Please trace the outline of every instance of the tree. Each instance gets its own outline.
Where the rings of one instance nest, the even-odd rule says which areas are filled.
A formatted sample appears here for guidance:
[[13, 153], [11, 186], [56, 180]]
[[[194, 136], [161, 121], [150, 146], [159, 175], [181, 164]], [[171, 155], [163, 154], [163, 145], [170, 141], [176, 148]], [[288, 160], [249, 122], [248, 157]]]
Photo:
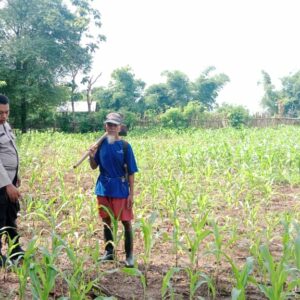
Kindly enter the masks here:
[[179, 106], [182, 108], [186, 105], [191, 98], [190, 82], [189, 78], [182, 72], [177, 70], [172, 72], [170, 71], [163, 71], [162, 75], [167, 77], [166, 85], [167, 85], [170, 100], [169, 101], [172, 105], [173, 106]]
[[[281, 98], [280, 93], [276, 91], [269, 74], [263, 70], [262, 71], [262, 82], [264, 90], [264, 95], [261, 101], [262, 106], [267, 109], [268, 112], [272, 115], [277, 114], [278, 112], [278, 105], [277, 101]], [[261, 82], [258, 83], [261, 84]]]
[[287, 76], [281, 79], [282, 84], [281, 99], [279, 100], [279, 104], [283, 104], [284, 106], [284, 114], [294, 117], [299, 116], [300, 114], [300, 71], [299, 71], [289, 76]]
[[192, 89], [193, 99], [198, 101], [204, 105], [207, 110], [212, 110], [215, 106], [216, 102], [216, 98], [217, 98], [220, 91], [226, 83], [230, 81], [228, 76], [222, 73], [211, 76], [211, 72], [215, 71], [215, 67], [212, 66], [205, 69], [192, 85]]
[[79, 0], [71, 2], [78, 8], [75, 12], [71, 12], [60, 0], [7, 0], [0, 12], [0, 80], [5, 81], [7, 84], [4, 90], [11, 99], [12, 115], [15, 124], [20, 126], [25, 133], [27, 127], [26, 122], [29, 114], [35, 112], [41, 108], [45, 109], [57, 106], [63, 100], [60, 84], [64, 78], [74, 70], [74, 66], [82, 65], [86, 61], [91, 61], [90, 52], [95, 49], [96, 45], [91, 43], [82, 47], [81, 42], [84, 37], [83, 33], [87, 32], [89, 19], [86, 14], [91, 13], [99, 25], [99, 16], [93, 9], [89, 8], [89, 1]]
[[102, 74], [103, 73], [99, 73], [95, 78], [92, 76], [88, 76], [84, 78], [83, 77], [82, 83], [87, 84], [86, 93], [86, 99], [88, 107], [88, 111], [90, 114], [91, 110], [91, 105], [93, 100], [92, 91], [93, 86], [97, 81]]
[[228, 119], [231, 126], [235, 128], [240, 128], [244, 126], [248, 123], [251, 118], [248, 109], [247, 109], [241, 105], [234, 105], [223, 103], [221, 107], [218, 108], [217, 112], [220, 113], [224, 114], [227, 119]]
[[69, 52], [70, 58], [69, 56], [70, 81], [68, 85], [71, 89], [71, 93], [70, 98], [72, 106], [72, 111], [74, 114], [74, 103], [78, 98], [79, 91], [78, 93], [77, 77], [82, 73], [84, 76], [81, 83], [88, 83], [87, 90], [86, 94], [89, 112], [90, 112], [91, 100], [91, 95], [92, 87], [95, 82], [89, 82], [92, 81], [96, 81], [100, 75], [98, 76], [96, 80], [93, 80], [93, 76], [86, 76], [91, 69], [92, 61], [92, 55], [97, 48], [98, 50], [99, 43], [106, 40], [106, 37], [98, 33], [97, 36], [92, 35], [89, 27], [91, 23], [97, 28], [101, 28], [100, 15], [99, 11], [92, 8], [87, 0], [73, 0], [72, 3], [76, 8], [77, 23], [80, 24], [80, 35], [85, 42], [84, 46], [81, 42], [81, 47], [77, 47]]
[[[102, 95], [106, 96], [105, 102], [108, 107], [117, 111], [121, 109], [126, 110], [133, 112], [140, 112], [139, 106], [143, 104], [143, 92], [145, 87], [145, 83], [142, 80], [136, 79], [130, 67], [125, 67], [114, 70], [111, 76], [112, 79], [109, 84], [107, 91], [102, 91]], [[102, 102], [103, 98], [98, 101]]]
[[161, 84], [155, 84], [150, 86], [146, 89], [144, 98], [146, 109], [150, 109], [155, 111], [158, 113], [165, 112], [167, 108], [171, 106], [171, 100], [169, 96], [169, 92], [167, 84], [163, 83], [159, 83]]

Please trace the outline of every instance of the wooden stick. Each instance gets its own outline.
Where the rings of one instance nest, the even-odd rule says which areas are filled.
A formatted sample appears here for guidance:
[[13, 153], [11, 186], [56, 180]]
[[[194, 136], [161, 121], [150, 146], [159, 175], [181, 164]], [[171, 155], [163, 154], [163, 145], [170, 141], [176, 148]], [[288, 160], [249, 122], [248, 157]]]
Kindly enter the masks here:
[[[105, 132], [89, 149], [92, 149], [98, 147], [102, 142], [107, 135], [107, 132]], [[89, 155], [89, 150], [85, 152], [85, 153], [75, 165], [73, 165], [73, 167], [74, 169], [78, 167]]]

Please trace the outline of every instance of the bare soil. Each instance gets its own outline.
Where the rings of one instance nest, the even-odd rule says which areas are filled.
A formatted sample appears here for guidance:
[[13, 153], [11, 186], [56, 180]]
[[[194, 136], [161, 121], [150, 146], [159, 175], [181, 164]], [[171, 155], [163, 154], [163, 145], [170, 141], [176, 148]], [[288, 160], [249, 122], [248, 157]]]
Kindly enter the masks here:
[[[114, 297], [117, 299], [143, 299], [144, 295], [143, 287], [138, 277], [134, 276], [130, 276], [121, 271], [123, 265], [121, 260], [124, 258], [123, 243], [117, 249], [119, 263], [109, 262], [103, 263], [100, 267], [101, 273], [94, 272], [95, 279], [102, 274], [98, 284], [96, 284], [89, 294], [89, 299], [94, 299], [100, 294]], [[176, 259], [175, 254], [170, 251], [172, 248], [171, 242], [167, 241], [156, 243], [153, 248], [150, 263], [146, 267], [141, 257], [144, 248], [142, 236], [140, 232], [136, 232], [135, 239], [135, 253], [138, 258], [138, 269], [144, 274], [147, 267], [147, 285], [145, 293], [145, 299], [161, 299], [161, 294], [162, 280], [167, 271], [176, 265]], [[231, 299], [231, 291], [234, 281], [230, 265], [226, 263], [217, 264], [214, 255], [209, 255], [205, 254], [207, 249], [201, 249], [197, 268], [214, 279], [217, 293], [216, 299]], [[281, 214], [290, 211], [299, 211], [300, 205], [300, 187], [281, 186], [276, 188], [276, 192], [267, 205], [258, 212], [262, 228], [265, 226], [264, 221], [264, 216], [270, 212], [277, 212]], [[182, 251], [178, 253], [177, 262], [177, 267], [183, 267], [179, 272], [175, 274], [172, 280], [172, 285], [176, 299], [189, 299], [189, 280], [184, 269], [189, 263], [186, 253]], [[18, 278], [16, 274], [9, 269], [2, 269], [0, 272], [0, 299], [19, 299], [18, 292]], [[228, 249], [230, 257], [239, 265], [244, 265], [246, 257], [250, 256], [249, 249], [249, 242], [246, 237], [241, 238], [246, 229], [241, 221], [241, 225], [238, 229], [239, 239], [237, 243], [233, 243]], [[65, 282], [58, 280], [51, 299], [59, 299], [59, 297], [66, 296], [67, 287]], [[256, 287], [250, 285], [247, 290], [247, 299], [252, 300], [266, 299]], [[229, 209], [224, 206], [219, 209], [218, 213], [221, 221], [223, 216], [235, 216], [239, 219], [244, 217], [239, 215], [239, 210]], [[26, 236], [26, 230], [21, 229], [29, 224], [24, 224], [21, 217], [18, 225], [21, 236], [21, 241], [25, 248], [27, 243], [33, 236]], [[271, 253], [279, 256], [282, 250], [281, 241], [275, 239], [272, 243]], [[208, 291], [207, 284], [198, 289], [196, 295], [201, 296], [205, 299], [212, 299], [211, 295]], [[67, 260], [61, 258], [61, 268], [69, 269]], [[166, 232], [169, 230], [167, 223], [160, 225], [159, 230]], [[28, 284], [27, 295], [26, 299], [32, 299], [32, 295]], [[93, 188], [87, 183], [82, 183], [86, 190]], [[102, 235], [100, 230], [95, 239], [102, 240]], [[280, 235], [281, 228], [278, 228], [278, 234]]]

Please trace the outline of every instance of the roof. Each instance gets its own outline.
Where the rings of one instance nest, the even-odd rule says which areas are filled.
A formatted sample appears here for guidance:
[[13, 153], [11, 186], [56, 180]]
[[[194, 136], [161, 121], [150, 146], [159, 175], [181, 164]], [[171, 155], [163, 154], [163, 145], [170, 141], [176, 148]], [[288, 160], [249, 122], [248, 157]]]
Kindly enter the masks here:
[[[88, 112], [88, 106], [86, 101], [78, 101], [74, 102], [74, 112]], [[58, 107], [57, 110], [59, 112], [72, 112], [72, 105], [70, 101], [68, 102], [67, 102], [63, 105]], [[91, 111], [94, 112], [96, 111], [96, 101], [92, 101], [91, 106]]]

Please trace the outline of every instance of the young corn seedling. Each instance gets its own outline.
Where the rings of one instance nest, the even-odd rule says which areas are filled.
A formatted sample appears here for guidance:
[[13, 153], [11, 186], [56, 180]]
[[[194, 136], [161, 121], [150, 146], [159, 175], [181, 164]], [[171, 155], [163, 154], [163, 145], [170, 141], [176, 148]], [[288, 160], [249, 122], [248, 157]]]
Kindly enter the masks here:
[[263, 292], [268, 299], [273, 300], [285, 300], [291, 288], [290, 284], [288, 282], [288, 278], [290, 271], [287, 265], [287, 261], [285, 256], [283, 255], [280, 260], [276, 262], [271, 254], [267, 245], [261, 245], [260, 248], [260, 253], [264, 266], [264, 271], [268, 277], [268, 282], [258, 284], [259, 289]]
[[199, 248], [201, 244], [206, 237], [212, 233], [211, 230], [205, 229], [207, 222], [208, 213], [206, 213], [202, 218], [198, 215], [194, 216], [195, 217], [190, 217], [190, 222], [193, 229], [193, 234], [192, 234], [188, 232], [185, 233], [186, 247], [188, 252], [190, 262], [190, 266], [192, 270], [194, 270], [198, 268], [198, 254]]
[[185, 270], [188, 276], [189, 280], [189, 300], [191, 300], [195, 299], [195, 295], [198, 289], [199, 288], [204, 284], [206, 284], [208, 288], [208, 295], [209, 295], [211, 291], [213, 299], [215, 299], [216, 290], [215, 289], [213, 282], [209, 276], [204, 273], [200, 271], [196, 271], [190, 268], [186, 268]]
[[300, 289], [300, 228], [299, 226], [296, 222], [294, 225], [296, 229], [296, 235], [293, 242], [293, 251], [292, 249], [293, 263], [294, 267], [291, 271], [291, 285], [294, 290], [292, 294], [295, 298], [297, 293], [299, 297]]
[[70, 247], [66, 247], [66, 251], [69, 259], [72, 264], [72, 268], [73, 268], [71, 272], [63, 272], [62, 275], [63, 279], [67, 282], [68, 286], [69, 294], [69, 299], [76, 300], [83, 300], [87, 299], [89, 293], [97, 279], [86, 282], [87, 278], [86, 274], [87, 272], [84, 268], [85, 261], [81, 257], [77, 256], [74, 250]]
[[19, 299], [21, 300], [25, 299], [25, 295], [27, 284], [27, 280], [29, 276], [29, 271], [33, 258], [34, 253], [35, 255], [36, 250], [37, 238], [34, 238], [27, 244], [26, 251], [24, 254], [22, 262], [19, 264], [14, 264], [13, 267], [14, 272], [17, 274], [19, 283], [18, 292], [19, 290]]
[[174, 296], [174, 291], [172, 285], [172, 278], [174, 275], [174, 274], [179, 272], [180, 270], [180, 268], [174, 267], [170, 269], [169, 269], [166, 274], [163, 278], [161, 290], [161, 296], [163, 300], [169, 299], [173, 300], [175, 295]]
[[145, 267], [145, 271], [144, 273], [146, 285], [147, 285], [148, 273], [149, 264], [150, 264], [151, 251], [155, 241], [153, 238], [153, 226], [157, 216], [156, 212], [152, 213], [148, 219], [148, 220], [144, 218], [141, 219], [138, 226], [141, 228], [144, 240], [144, 254], [142, 255], [141, 256], [144, 262]]
[[41, 254], [42, 256], [40, 262], [34, 259], [31, 263], [29, 269], [29, 274], [31, 281], [31, 288], [34, 300], [48, 300], [51, 292], [55, 286], [55, 281], [59, 273], [59, 271], [55, 265], [57, 258], [64, 247], [64, 245], [60, 238], [54, 234], [52, 234], [52, 253], [47, 248], [43, 247], [41, 249]]
[[223, 243], [222, 238], [219, 231], [219, 228], [216, 222], [214, 221], [212, 221], [213, 230], [214, 238], [214, 248], [212, 251], [216, 258], [216, 262], [217, 266], [215, 274], [215, 278], [216, 286], [218, 286], [219, 276], [219, 271], [221, 268], [221, 260], [222, 248], [221, 250]]
[[230, 263], [236, 283], [231, 293], [232, 300], [246, 300], [246, 288], [249, 281], [253, 281], [251, 275], [253, 271], [254, 262], [254, 258], [252, 257], [247, 257], [246, 262], [242, 269], [240, 271], [238, 267], [234, 262], [226, 253], [222, 252], [227, 261]]

